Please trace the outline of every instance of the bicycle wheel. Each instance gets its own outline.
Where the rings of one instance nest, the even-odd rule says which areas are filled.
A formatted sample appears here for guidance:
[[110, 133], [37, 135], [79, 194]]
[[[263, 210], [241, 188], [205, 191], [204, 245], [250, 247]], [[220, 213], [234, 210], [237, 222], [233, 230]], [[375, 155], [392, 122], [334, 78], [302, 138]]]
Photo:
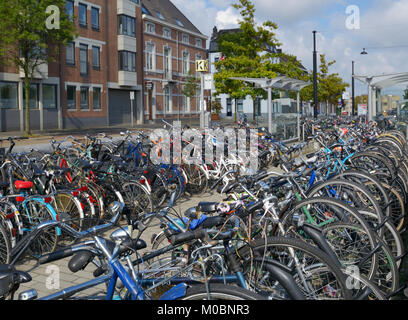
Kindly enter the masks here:
[[58, 216], [59, 220], [65, 219], [67, 224], [68, 224], [73, 228], [78, 231], [82, 231], [84, 228], [84, 213], [81, 204], [77, 198], [73, 196], [71, 192], [65, 191], [57, 191], [52, 197], [53, 200], [52, 205], [56, 212]]
[[[289, 211], [283, 214], [281, 221], [286, 234], [303, 240], [312, 243], [305, 235], [301, 234], [296, 230], [294, 218], [302, 216], [306, 216], [306, 222], [315, 225], [321, 229], [334, 223], [341, 222], [349, 223], [363, 230], [360, 234], [365, 236], [361, 238], [361, 244], [365, 244], [359, 247], [360, 252], [356, 253], [360, 256], [364, 256], [375, 249], [377, 245], [376, 235], [371, 226], [360, 212], [343, 201], [329, 198], [310, 198], [299, 202]], [[364, 273], [371, 278], [376, 269], [378, 261], [378, 255], [374, 252], [364, 264]], [[327, 242], [330, 243], [331, 239], [326, 237], [323, 233]]]
[[237, 286], [220, 284], [210, 283], [208, 285], [208, 293], [206, 285], [194, 285], [188, 286], [186, 291], [185, 296], [176, 300], [264, 300], [263, 297], [255, 293]]
[[[131, 213], [132, 219], [136, 219], [140, 218], [144, 214], [153, 212], [153, 202], [150, 194], [148, 190], [137, 181], [130, 181], [122, 184], [121, 189], [121, 193], [123, 196], [126, 205], [130, 209]], [[152, 219], [147, 220], [149, 221], [144, 221], [145, 225], [148, 225]]]
[[[23, 225], [25, 230], [29, 232], [37, 225], [42, 222], [51, 220], [55, 220], [53, 214], [48, 207], [44, 203], [30, 199], [26, 199], [23, 204], [23, 209], [21, 213]], [[58, 233], [57, 228], [48, 228], [50, 229], [43, 230], [39, 236], [32, 243], [29, 248], [32, 254], [37, 257], [54, 251], [57, 245], [58, 239]]]
[[368, 209], [376, 213], [378, 217], [378, 221], [382, 222], [384, 218], [383, 212], [379, 204], [370, 192], [362, 185], [348, 180], [342, 179], [330, 179], [330, 180], [322, 182], [317, 183], [310, 189], [306, 193], [306, 197], [323, 196], [327, 196], [346, 201], [350, 205], [357, 209]]
[[188, 182], [186, 186], [186, 190], [191, 194], [194, 194], [199, 195], [204, 193], [207, 189], [208, 185], [208, 181], [205, 174], [199, 166], [191, 164], [187, 165], [184, 165], [184, 170], [188, 178]]
[[388, 205], [389, 201], [389, 198], [386, 191], [379, 180], [374, 177], [374, 176], [362, 171], [352, 170], [348, 170], [332, 177], [329, 179], [347, 179], [357, 183], [363, 184], [370, 192], [375, 198], [378, 202], [380, 206], [383, 210], [385, 216], [389, 216], [391, 211]]
[[[324, 252], [309, 244], [293, 238], [285, 237], [269, 237], [265, 239], [257, 239], [250, 245], [242, 247], [238, 251], [238, 256], [243, 260], [243, 264], [246, 266], [245, 273], [247, 281], [253, 285], [255, 290], [259, 279], [266, 277], [270, 277], [263, 268], [251, 268], [253, 265], [252, 257], [256, 257], [259, 264], [260, 259], [266, 261], [277, 262], [286, 267], [291, 273], [292, 277], [307, 299], [315, 299], [319, 300], [326, 299], [351, 299], [351, 293], [346, 286], [346, 278], [337, 265]], [[270, 292], [276, 292], [276, 279], [271, 278], [271, 283]], [[279, 290], [284, 291], [283, 286]], [[262, 287], [265, 288], [265, 282]], [[274, 298], [268, 294], [268, 297]]]
[[3, 225], [3, 222], [0, 218], [0, 264], [9, 264], [11, 259], [11, 253], [10, 255], [11, 249], [11, 245], [9, 237], [5, 228]]
[[363, 275], [359, 274], [358, 270], [353, 269], [349, 268], [350, 269], [342, 269], [343, 273], [347, 276], [347, 283], [348, 287], [352, 290], [352, 300], [388, 300], [384, 294], [373, 281], [369, 280]]
[[[337, 256], [342, 266], [346, 268], [353, 266], [358, 266], [360, 275], [361, 274], [365, 275], [369, 280], [373, 278], [375, 273], [377, 270], [378, 259], [375, 259], [375, 263], [371, 263], [371, 259], [370, 255], [374, 255], [372, 252], [373, 246], [370, 242], [370, 238], [371, 236], [366, 233], [365, 230], [358, 226], [350, 223], [340, 222], [335, 222], [324, 226], [321, 229], [325, 239]], [[374, 243], [375, 248], [376, 243]]]
[[[395, 259], [401, 256], [405, 253], [405, 246], [400, 234], [393, 224], [388, 221], [384, 221], [381, 228], [382, 232], [378, 232], [380, 237], [382, 233], [382, 238], [390, 249]], [[376, 230], [378, 229], [378, 225], [375, 221], [375, 217], [373, 217], [373, 213], [368, 211], [360, 210], [359, 212], [365, 217], [367, 222], [372, 224], [373, 229]], [[399, 264], [400, 266], [401, 261], [396, 261], [399, 268]]]

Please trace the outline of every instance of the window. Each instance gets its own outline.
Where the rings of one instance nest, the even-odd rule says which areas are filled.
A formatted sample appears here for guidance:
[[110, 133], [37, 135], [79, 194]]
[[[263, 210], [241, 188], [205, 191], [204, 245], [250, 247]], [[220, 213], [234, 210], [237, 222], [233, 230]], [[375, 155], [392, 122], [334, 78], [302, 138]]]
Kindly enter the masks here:
[[226, 102], [227, 110], [227, 116], [232, 116], [232, 102], [231, 98], [227, 98]]
[[183, 52], [182, 61], [182, 73], [184, 74], [188, 74], [189, 70], [190, 63], [189, 62], [189, 53], [187, 52]]
[[132, 2], [138, 5], [140, 4], [140, 0], [129, 0]]
[[237, 102], [237, 112], [239, 113], [243, 113], [243, 101], [242, 99], [238, 99]]
[[[183, 95], [182, 98], [182, 104], [183, 110], [184, 112], [188, 112], [189, 110], [188, 100], [189, 100], [187, 96], [185, 95]], [[184, 85], [182, 90], [185, 90], [185, 86]]]
[[88, 66], [88, 46], [83, 44], [80, 44], [80, 74], [83, 75], [87, 75], [89, 67]]
[[155, 69], [154, 62], [155, 47], [153, 43], [147, 43], [146, 46], [146, 66], [147, 70], [153, 70]]
[[[38, 91], [39, 89], [38, 84], [31, 84], [29, 90], [29, 108], [32, 109], [38, 109], [39, 107], [39, 103], [38, 98], [39, 96]], [[23, 105], [25, 106], [26, 101], [25, 92], [25, 88], [23, 88]]]
[[134, 37], [136, 37], [136, 19], [132, 17], [124, 15], [119, 15], [118, 18], [118, 34], [121, 35], [126, 35]]
[[72, 110], [76, 109], [76, 86], [67, 86], [67, 109]]
[[92, 61], [93, 69], [95, 69], [99, 70], [100, 68], [100, 48], [95, 46], [93, 46], [92, 49]]
[[100, 110], [101, 108], [101, 88], [93, 88], [93, 110]]
[[164, 91], [164, 108], [165, 112], [170, 112], [170, 98], [171, 100], [170, 88], [169, 86], [165, 86]]
[[55, 85], [48, 85], [44, 84], [43, 87], [43, 108], [46, 109], [56, 109], [57, 107], [57, 86]]
[[167, 28], [163, 28], [163, 36], [167, 38], [171, 39], [171, 30]]
[[183, 27], [184, 27], [184, 25], [179, 19], [175, 18], [176, 23], [180, 26]]
[[196, 93], [196, 110], [199, 111], [201, 110], [200, 106], [200, 102], [201, 90], [200, 88], [197, 88]]
[[151, 33], [155, 33], [155, 24], [151, 23], [147, 23], [146, 26], [146, 32]]
[[186, 34], [182, 34], [182, 42], [185, 43], [189, 43], [189, 36]]
[[73, 42], [71, 43], [69, 43], [66, 47], [66, 63], [69, 65], [75, 65], [75, 43]]
[[79, 25], [83, 27], [87, 27], [87, 5], [81, 4], [81, 2], [78, 6], [79, 14]]
[[0, 82], [0, 107], [3, 108], [7, 108], [9, 109], [14, 108], [18, 108], [18, 83], [8, 82]]
[[202, 40], [198, 38], [196, 38], [196, 46], [201, 48], [202, 46]]
[[136, 72], [136, 54], [135, 52], [123, 51], [119, 51], [119, 70], [124, 71]]
[[66, 12], [72, 22], [74, 19], [74, 2], [70, 0], [66, 0]]
[[99, 30], [99, 9], [97, 8], [92, 7], [92, 16], [91, 14], [92, 20], [92, 29], [97, 30]]
[[81, 87], [80, 90], [80, 109], [83, 110], [89, 110], [89, 88], [87, 87]]
[[164, 74], [166, 78], [170, 75], [171, 69], [171, 52], [170, 48], [166, 47], [165, 46], [163, 55], [164, 69]]
[[164, 16], [158, 11], [156, 10], [155, 12], [158, 17], [163, 20], [164, 20]]
[[255, 104], [255, 112], [256, 114], [254, 115], [259, 116], [261, 116], [262, 115], [261, 110], [261, 98], [257, 97], [254, 102]]

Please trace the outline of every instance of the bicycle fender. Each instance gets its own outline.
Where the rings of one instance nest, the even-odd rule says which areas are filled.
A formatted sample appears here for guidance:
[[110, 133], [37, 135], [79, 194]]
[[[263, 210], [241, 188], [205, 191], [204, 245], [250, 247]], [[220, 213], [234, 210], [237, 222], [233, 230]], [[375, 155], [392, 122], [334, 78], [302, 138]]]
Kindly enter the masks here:
[[175, 300], [184, 296], [185, 296], [187, 288], [187, 284], [183, 283], [180, 283], [171, 289], [166, 292], [161, 296], [159, 300]]

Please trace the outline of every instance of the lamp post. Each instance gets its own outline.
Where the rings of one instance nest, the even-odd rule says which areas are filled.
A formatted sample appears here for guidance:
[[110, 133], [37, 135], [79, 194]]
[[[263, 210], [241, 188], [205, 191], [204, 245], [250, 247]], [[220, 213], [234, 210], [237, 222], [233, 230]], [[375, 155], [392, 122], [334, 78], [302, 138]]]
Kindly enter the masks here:
[[354, 63], [356, 62], [352, 61], [352, 116], [355, 116], [355, 109], [356, 111], [355, 106], [355, 83], [354, 74], [355, 76], [354, 69]]
[[313, 42], [314, 46], [313, 57], [313, 80], [314, 100], [314, 117], [316, 120], [317, 116], [317, 60], [316, 41], [316, 31], [313, 31]]

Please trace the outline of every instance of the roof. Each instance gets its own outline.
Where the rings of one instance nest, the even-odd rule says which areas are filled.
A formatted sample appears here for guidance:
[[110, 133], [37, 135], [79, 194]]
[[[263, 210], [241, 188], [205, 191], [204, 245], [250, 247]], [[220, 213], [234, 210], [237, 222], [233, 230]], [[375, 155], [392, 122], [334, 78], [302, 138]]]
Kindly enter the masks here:
[[405, 73], [388, 74], [372, 76], [371, 77], [365, 76], [355, 76], [353, 77], [367, 84], [370, 83], [371, 86], [376, 88], [379, 89], [383, 89], [394, 86], [395, 85], [401, 84], [408, 83], [408, 72], [403, 72]]
[[202, 34], [199, 29], [195, 27], [191, 21], [185, 17], [183, 13], [169, 0], [142, 0], [142, 7], [143, 13], [164, 21], [170, 24], [181, 27], [187, 30], [198, 34]]

